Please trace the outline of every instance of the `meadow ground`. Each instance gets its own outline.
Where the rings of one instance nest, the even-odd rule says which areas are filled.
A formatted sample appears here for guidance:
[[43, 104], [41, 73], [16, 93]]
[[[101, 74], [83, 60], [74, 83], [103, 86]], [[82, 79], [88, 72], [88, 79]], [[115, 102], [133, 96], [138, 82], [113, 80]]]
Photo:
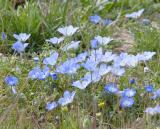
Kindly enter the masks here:
[[[2, 33], [0, 40], [0, 129], [96, 129], [160, 129], [160, 0], [77, 0], [30, 0], [14, 9], [13, 4], [10, 0], [0, 0], [0, 29]], [[8, 79], [5, 79], [11, 75], [16, 77], [19, 81]], [[21, 33], [31, 34], [30, 36], [24, 35], [17, 35]], [[142, 14], [136, 12], [144, 8]], [[62, 27], [73, 25], [70, 29]], [[80, 43], [76, 42], [71, 42], [74, 44], [68, 44], [72, 41], [81, 41]], [[25, 50], [24, 42], [28, 43]], [[57, 38], [49, 39], [53, 37], [61, 37], [62, 39]], [[69, 90], [72, 94], [64, 92]], [[80, 57], [76, 56], [84, 52]], [[148, 53], [142, 54], [147, 51], [152, 53]], [[19, 44], [15, 44], [16, 40]]]

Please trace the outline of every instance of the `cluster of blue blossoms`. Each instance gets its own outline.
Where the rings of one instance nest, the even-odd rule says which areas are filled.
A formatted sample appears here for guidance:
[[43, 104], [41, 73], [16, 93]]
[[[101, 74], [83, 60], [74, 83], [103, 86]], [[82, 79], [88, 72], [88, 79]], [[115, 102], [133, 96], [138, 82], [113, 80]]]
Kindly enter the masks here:
[[[110, 73], [114, 75], [119, 77], [125, 74], [126, 69], [135, 67], [141, 62], [145, 62], [151, 59], [156, 53], [154, 52], [150, 52], [138, 53], [137, 55], [133, 55], [126, 53], [115, 54], [111, 51], [106, 51], [102, 49], [114, 40], [110, 37], [103, 37], [98, 35], [93, 38], [90, 42], [92, 49], [79, 54], [76, 56], [71, 58], [69, 53], [67, 56], [69, 57], [64, 62], [58, 63], [59, 58], [59, 53], [55, 51], [51, 52], [49, 57], [45, 57], [41, 63], [39, 64], [43, 64], [43, 68], [42, 65], [38, 65], [39, 57], [35, 57], [33, 58], [36, 64], [36, 65], [28, 74], [28, 78], [34, 80], [44, 80], [49, 77], [52, 77], [53, 80], [57, 80], [58, 74], [62, 74], [70, 76], [76, 76], [78, 74], [78, 70], [83, 69], [87, 72], [83, 76], [77, 80], [73, 79], [72, 86], [82, 90], [86, 88], [91, 84], [95, 83], [101, 80], [105, 75]], [[74, 50], [78, 49], [81, 41], [72, 41], [68, 44], [61, 46], [61, 44], [65, 39], [66, 37], [70, 37], [74, 34], [79, 31], [79, 27], [73, 27], [72, 25], [61, 28], [58, 28], [58, 32], [64, 36], [60, 37], [61, 38], [55, 37], [45, 40], [54, 45], [59, 45], [62, 52], [70, 53], [70, 50]], [[116, 83], [110, 83], [106, 84], [104, 88], [107, 93], [112, 94], [119, 95], [121, 96], [120, 103], [120, 107], [125, 108], [130, 108], [135, 103], [134, 98], [136, 94], [136, 90], [132, 88], [128, 88], [121, 91], [118, 88]], [[76, 93], [75, 91], [71, 91], [66, 90], [61, 98], [57, 101], [47, 102], [46, 109], [50, 111], [54, 109], [58, 106], [64, 106], [72, 102]], [[12, 49], [20, 54], [24, 52], [26, 47], [30, 44], [25, 42], [30, 38], [31, 34], [21, 33], [19, 35], [15, 34], [13, 36], [17, 41], [13, 44]], [[4, 79], [7, 85], [11, 86], [13, 93], [15, 94], [17, 93], [15, 88], [18, 84], [18, 78], [14, 76], [9, 75]], [[155, 99], [160, 97], [160, 89], [155, 91], [152, 85], [143, 87], [148, 93], [154, 94], [150, 99]], [[97, 15], [90, 17], [90, 21], [96, 24], [100, 22], [101, 18]], [[135, 84], [135, 80], [130, 80], [130, 84]], [[106, 24], [113, 22], [108, 20]]]

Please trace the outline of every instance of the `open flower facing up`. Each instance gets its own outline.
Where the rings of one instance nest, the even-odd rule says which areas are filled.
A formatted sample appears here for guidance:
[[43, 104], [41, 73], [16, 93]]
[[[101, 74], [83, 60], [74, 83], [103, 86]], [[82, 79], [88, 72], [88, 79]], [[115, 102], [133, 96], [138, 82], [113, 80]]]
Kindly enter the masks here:
[[125, 69], [121, 67], [115, 67], [113, 66], [111, 70], [111, 73], [117, 76], [123, 76], [125, 72]]
[[123, 108], [128, 108], [132, 107], [134, 103], [134, 99], [133, 98], [123, 97], [120, 99], [120, 107]]
[[105, 85], [104, 89], [107, 93], [116, 94], [117, 94], [119, 90], [116, 83], [109, 83]]
[[25, 51], [25, 49], [28, 45], [28, 43], [24, 43], [24, 45], [22, 42], [18, 41], [16, 42], [12, 45], [12, 49], [13, 49], [19, 53], [21, 53]]
[[122, 96], [125, 97], [129, 97], [127, 98], [134, 97], [136, 93], [137, 92], [133, 89], [130, 89], [128, 88], [124, 90]]
[[75, 91], [71, 92], [70, 92], [67, 90], [66, 90], [63, 95], [63, 97], [58, 100], [58, 103], [62, 106], [64, 106], [70, 103], [72, 103], [76, 92]]
[[85, 61], [88, 55], [88, 53], [86, 52], [84, 52], [77, 55], [77, 56], [73, 58], [73, 59], [75, 63], [79, 63]]
[[52, 43], [50, 44], [55, 44], [53, 45], [61, 43], [64, 39], [63, 37], [59, 38], [55, 37], [48, 39], [45, 41]]
[[14, 76], [8, 75], [10, 76], [6, 76], [5, 79], [5, 83], [9, 86], [11, 86], [12, 93], [14, 94], [18, 93], [17, 92], [14, 86], [17, 86], [18, 82], [18, 78]]
[[42, 69], [39, 68], [41, 67], [36, 67], [31, 70], [28, 74], [28, 77], [32, 79], [37, 79], [42, 80], [46, 79], [50, 74], [50, 70], [49, 67], [46, 66]]
[[46, 108], [49, 112], [50, 111], [54, 109], [58, 106], [58, 103], [56, 102], [49, 102], [51, 103], [47, 103]]
[[72, 74], [75, 74], [80, 67], [80, 65], [79, 64], [74, 62], [74, 60], [68, 60], [66, 61], [62, 64], [56, 68], [56, 72], [58, 73], [65, 74], [70, 74], [68, 75]]
[[78, 49], [79, 45], [79, 44], [81, 41], [71, 41], [71, 43], [66, 45], [61, 49], [64, 51], [69, 51], [67, 50], [76, 49], [74, 50]]
[[46, 58], [43, 60], [43, 64], [48, 65], [52, 65], [52, 66], [56, 64], [58, 57], [59, 54], [57, 52], [53, 52], [55, 53], [51, 54], [51, 56]]
[[106, 45], [110, 43], [113, 39], [109, 37], [105, 37], [97, 36], [95, 38], [98, 42], [99, 45]]
[[45, 66], [41, 71], [40, 73], [39, 71], [38, 78], [40, 80], [44, 80], [50, 75], [50, 71], [49, 67]]
[[67, 37], [68, 36], [72, 36], [79, 28], [78, 27], [74, 27], [71, 25], [69, 26], [67, 26], [62, 28], [58, 28], [58, 30], [57, 31], [62, 34], [63, 34], [63, 36]]
[[89, 18], [90, 22], [94, 23], [92, 24], [96, 24], [100, 23], [101, 19], [102, 18], [98, 15], [93, 15], [95, 16], [90, 16]]
[[145, 51], [145, 52], [141, 54], [137, 54], [137, 57], [139, 61], [147, 61], [151, 59], [156, 53], [157, 52], [151, 52]]
[[14, 76], [8, 75], [10, 76], [6, 76], [5, 79], [5, 83], [9, 86], [16, 86], [18, 83], [18, 78]]
[[25, 42], [30, 38], [31, 34], [21, 33], [19, 35], [15, 34], [13, 35], [16, 40], [17, 38], [17, 41], [21, 42]]
[[84, 77], [84, 78], [79, 79], [81, 80], [75, 81], [74, 82], [73, 81], [72, 86], [76, 87], [80, 89], [85, 89], [91, 82], [91, 81]]
[[39, 74], [41, 71], [40, 67], [35, 67], [28, 73], [28, 77], [32, 79], [37, 79], [39, 75]]
[[153, 89], [153, 85], [148, 85], [144, 87], [145, 91], [149, 93], [153, 92], [154, 88]]
[[126, 18], [131, 18], [136, 19], [140, 17], [144, 11], [144, 9], [142, 9], [136, 12], [130, 13], [132, 14], [126, 14], [126, 16], [125, 14]]

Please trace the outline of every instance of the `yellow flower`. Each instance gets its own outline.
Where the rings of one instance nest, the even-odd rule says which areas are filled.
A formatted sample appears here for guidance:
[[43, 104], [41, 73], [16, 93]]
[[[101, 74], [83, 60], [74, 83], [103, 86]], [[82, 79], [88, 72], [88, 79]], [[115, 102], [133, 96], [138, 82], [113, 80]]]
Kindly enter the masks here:
[[104, 108], [105, 103], [104, 102], [100, 102], [98, 105], [98, 107], [102, 108], [103, 106]]

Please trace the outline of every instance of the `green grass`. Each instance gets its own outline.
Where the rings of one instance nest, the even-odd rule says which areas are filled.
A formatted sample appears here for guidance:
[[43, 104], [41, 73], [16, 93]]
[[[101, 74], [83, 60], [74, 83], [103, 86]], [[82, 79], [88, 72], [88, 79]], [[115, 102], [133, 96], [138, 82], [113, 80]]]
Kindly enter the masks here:
[[[7, 35], [7, 40], [2, 42], [0, 40], [0, 53], [5, 54], [0, 59], [0, 122], [1, 124], [0, 129], [55, 129], [115, 129], [124, 129], [128, 128], [143, 129], [155, 129], [160, 128], [160, 116], [148, 116], [143, 112], [147, 106], [154, 106], [160, 102], [160, 100], [154, 101], [149, 100], [149, 95], [138, 97], [136, 97], [136, 104], [131, 109], [123, 110], [118, 106], [119, 98], [113, 96], [109, 96], [103, 92], [104, 85], [109, 81], [106, 81], [108, 76], [104, 77], [101, 82], [93, 84], [83, 91], [76, 89], [77, 94], [73, 103], [65, 107], [59, 107], [53, 111], [47, 112], [45, 109], [46, 102], [56, 100], [61, 97], [65, 89], [73, 89], [71, 86], [71, 77], [67, 77], [62, 75], [59, 76], [60, 79], [56, 82], [56, 89], [52, 84], [51, 80], [43, 81], [34, 81], [27, 79], [28, 73], [34, 66], [33, 61], [29, 58], [40, 53], [41, 61], [45, 55], [49, 55], [48, 49], [52, 49], [56, 50], [56, 48], [46, 43], [45, 39], [56, 36], [60, 36], [56, 30], [59, 27], [72, 24], [72, 25], [80, 27], [80, 32], [74, 35], [73, 39], [82, 41], [80, 48], [76, 53], [79, 53], [90, 48], [90, 41], [95, 35], [108, 36], [112, 36], [121, 30], [126, 29], [132, 32], [134, 36], [134, 44], [132, 48], [130, 48], [130, 52], [134, 54], [138, 52], [150, 51], [154, 51], [157, 53], [151, 61], [147, 62], [147, 65], [153, 72], [145, 73], [143, 72], [144, 64], [139, 64], [136, 68], [127, 70], [126, 75], [118, 80], [118, 84], [121, 89], [129, 87], [128, 79], [134, 76], [137, 80], [137, 85], [133, 86], [138, 90], [139, 95], [144, 84], [152, 83], [158, 90], [160, 82], [160, 33], [159, 29], [154, 26], [155, 22], [158, 26], [160, 23], [158, 16], [160, 7], [158, 1], [148, 0], [139, 0], [135, 1], [129, 0], [120, 0], [117, 2], [113, 2], [110, 0], [109, 4], [105, 5], [104, 9], [100, 10], [95, 6], [96, 0], [74, 0], [76, 1], [69, 0], [65, 3], [63, 3], [59, 0], [52, 0], [49, 2], [40, 3], [32, 0], [26, 4], [24, 8], [20, 7], [16, 10], [13, 9], [10, 0], [0, 0], [0, 30], [5, 32]], [[22, 32], [31, 33], [30, 44], [24, 56], [25, 57], [23, 61], [18, 56], [14, 55], [11, 46], [14, 42], [13, 34]], [[99, 14], [101, 17], [106, 18], [116, 19], [120, 12], [120, 16], [117, 23], [112, 26], [96, 26], [90, 23], [88, 19], [89, 15]], [[19, 84], [17, 87], [18, 94], [14, 96], [11, 92], [10, 87], [6, 86], [4, 82], [4, 77], [11, 74], [19, 77]], [[144, 7], [146, 10], [142, 16], [137, 21], [124, 19], [125, 14], [135, 11]], [[122, 45], [125, 42], [119, 41], [113, 41], [113, 44], [106, 49], [111, 49], [114, 51], [115, 47]], [[147, 26], [140, 23], [143, 18], [148, 18], [151, 20], [151, 24]], [[65, 58], [65, 53], [61, 53], [62, 57], [62, 62]], [[21, 68], [19, 72], [14, 69], [17, 67]], [[65, 43], [71, 40], [66, 38]]]

